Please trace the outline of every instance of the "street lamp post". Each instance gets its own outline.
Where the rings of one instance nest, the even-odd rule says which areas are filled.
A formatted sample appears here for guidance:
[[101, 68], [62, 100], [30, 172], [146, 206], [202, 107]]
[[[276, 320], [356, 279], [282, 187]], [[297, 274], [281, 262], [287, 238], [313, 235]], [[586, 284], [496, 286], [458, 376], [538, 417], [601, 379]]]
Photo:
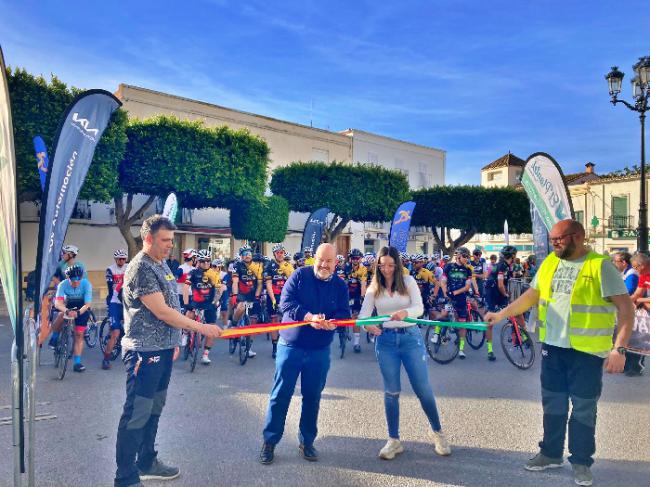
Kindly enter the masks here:
[[646, 196], [645, 138], [645, 113], [648, 108], [648, 100], [650, 96], [650, 56], [642, 57], [633, 67], [636, 76], [631, 80], [634, 104], [618, 99], [622, 86], [624, 75], [615, 65], [605, 77], [607, 80], [612, 104], [622, 103], [631, 110], [639, 113], [641, 128], [641, 151], [640, 200], [637, 233], [637, 250], [648, 254], [648, 214]]

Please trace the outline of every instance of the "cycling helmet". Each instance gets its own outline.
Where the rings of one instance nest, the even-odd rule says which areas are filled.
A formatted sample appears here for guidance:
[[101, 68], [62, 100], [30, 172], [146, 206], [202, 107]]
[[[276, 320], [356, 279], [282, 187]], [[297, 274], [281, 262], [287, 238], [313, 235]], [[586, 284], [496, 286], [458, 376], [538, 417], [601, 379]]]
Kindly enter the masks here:
[[126, 259], [128, 255], [127, 254], [126, 250], [122, 249], [117, 249], [113, 254], [113, 256], [115, 259], [124, 258]]
[[517, 248], [511, 245], [506, 245], [501, 249], [500, 253], [500, 257], [504, 259], [509, 259], [507, 258], [515, 257], [517, 253]]
[[470, 250], [465, 247], [460, 247], [455, 250], [455, 255], [458, 255], [469, 258], [470, 254]]
[[67, 268], [66, 267], [65, 274], [66, 278], [72, 279], [75, 278], [82, 278], [84, 273], [84, 272], [83, 268], [79, 265], [74, 265]]
[[196, 254], [197, 260], [201, 262], [211, 261], [211, 256], [210, 251], [206, 249], [201, 249], [203, 250], [199, 250]]
[[414, 254], [412, 257], [412, 261], [415, 262], [422, 262], [427, 260], [425, 256], [423, 254], [417, 253], [419, 254]]
[[303, 259], [304, 258], [302, 253], [300, 252], [295, 252], [293, 256], [293, 260], [297, 262], [299, 259]]
[[448, 255], [444, 255], [443, 258], [444, 261], [448, 261], [450, 260], [450, 256]]
[[482, 254], [482, 250], [479, 248], [475, 248], [472, 253], [473, 255], [477, 256], [481, 256]]
[[211, 265], [217, 267], [223, 267], [224, 263], [222, 259], [218, 258], [217, 258], [212, 261]]
[[432, 271], [434, 270], [436, 266], [434, 262], [428, 262], [425, 266], [426, 269], [430, 271]]
[[399, 255], [401, 260], [404, 262], [409, 260], [409, 255], [405, 252], [400, 252]]
[[196, 252], [195, 249], [191, 248], [186, 248], [182, 253], [184, 259], [189, 260], [196, 256]]
[[246, 245], [245, 245], [241, 247], [240, 246], [239, 252], [238, 252], [240, 256], [244, 254], [242, 253], [249, 252], [252, 254], [252, 249], [250, 246]]
[[76, 256], [79, 252], [79, 248], [74, 245], [65, 245], [64, 247], [63, 245], [62, 251], [65, 253], [70, 253]]
[[312, 254], [313, 253], [311, 248], [309, 247], [307, 247], [303, 249], [303, 254], [310, 253], [308, 254]]
[[351, 249], [348, 254], [348, 257], [353, 258], [362, 258], [363, 256], [362, 252], [358, 249], [354, 248], [355, 249]]
[[272, 246], [272, 252], [275, 253], [279, 251], [281, 251], [286, 254], [286, 250], [282, 243], [278, 243]]
[[346, 262], [345, 261], [345, 257], [342, 255], [337, 255], [337, 262], [340, 263]]

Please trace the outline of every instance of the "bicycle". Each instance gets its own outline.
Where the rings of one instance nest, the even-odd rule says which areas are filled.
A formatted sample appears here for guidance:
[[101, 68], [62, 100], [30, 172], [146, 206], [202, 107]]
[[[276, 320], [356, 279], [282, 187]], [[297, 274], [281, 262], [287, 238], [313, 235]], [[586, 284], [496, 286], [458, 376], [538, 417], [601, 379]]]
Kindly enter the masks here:
[[97, 345], [98, 339], [98, 327], [96, 318], [92, 310], [88, 309], [89, 317], [88, 324], [84, 333], [84, 339], [88, 347], [89, 348], [93, 348]]
[[[478, 330], [466, 329], [466, 342], [473, 350], [479, 350], [483, 345], [486, 339], [486, 332], [483, 330]], [[479, 311], [472, 306], [472, 300], [468, 297], [467, 302], [468, 322], [480, 322], [484, 320]], [[476, 301], [477, 305], [478, 307], [478, 301]]]
[[339, 341], [340, 359], [344, 358], [347, 342], [351, 340], [350, 332], [349, 327], [343, 326], [339, 326], [341, 327], [337, 327], [337, 332], [339, 336]]
[[62, 381], [65, 376], [70, 358], [72, 354], [73, 344], [74, 339], [72, 333], [76, 319], [67, 315], [64, 316], [64, 322], [54, 349], [54, 365], [58, 372], [58, 379]]
[[[110, 327], [111, 323], [111, 319], [110, 316], [106, 316], [102, 321], [99, 331], [99, 341], [101, 352], [105, 354], [108, 343], [110, 339], [111, 331]], [[111, 361], [115, 361], [119, 357], [121, 353], [121, 340], [124, 335], [124, 331], [123, 326], [120, 330], [120, 335], [116, 341], [112, 350], [110, 358]]]
[[[190, 331], [187, 338], [187, 343], [185, 346], [185, 357], [190, 360], [190, 372], [194, 372], [203, 343], [203, 337], [200, 332]], [[195, 321], [202, 324], [205, 324], [204, 309], [198, 308], [194, 309]]]
[[[242, 367], [246, 363], [252, 344], [252, 340], [250, 336], [244, 336], [235, 338], [229, 340], [229, 353], [233, 355], [239, 346], [239, 362]], [[235, 326], [238, 327], [244, 327], [250, 325], [250, 309], [252, 309], [255, 303], [244, 301], [243, 304], [244, 308], [244, 312]]]
[[509, 362], [519, 369], [524, 370], [529, 369], [534, 364], [535, 358], [535, 349], [534, 342], [529, 333], [525, 328], [520, 326], [515, 318], [510, 316], [502, 327], [500, 334], [500, 340], [503, 352]]
[[[453, 361], [457, 356], [459, 352], [459, 334], [457, 329], [447, 326], [428, 326], [425, 335], [426, 348], [430, 357], [436, 362], [444, 365]], [[452, 303], [448, 303], [444, 305], [450, 321], [456, 321], [456, 312]]]

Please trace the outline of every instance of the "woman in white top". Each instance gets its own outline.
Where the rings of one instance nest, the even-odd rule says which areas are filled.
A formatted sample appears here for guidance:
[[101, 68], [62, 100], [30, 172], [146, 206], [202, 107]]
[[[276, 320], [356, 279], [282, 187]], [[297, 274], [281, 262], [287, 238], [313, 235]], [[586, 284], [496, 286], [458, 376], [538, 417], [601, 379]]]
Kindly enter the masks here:
[[381, 459], [392, 459], [404, 450], [399, 438], [399, 411], [400, 375], [402, 363], [409, 378], [410, 383], [432, 427], [435, 452], [439, 455], [449, 455], [451, 450], [443, 434], [435, 400], [428, 376], [427, 358], [422, 335], [418, 326], [403, 321], [406, 317], [417, 318], [423, 314], [423, 305], [420, 291], [412, 276], [404, 276], [398, 251], [392, 247], [383, 247], [378, 254], [378, 265], [371, 284], [366, 293], [359, 318], [369, 318], [375, 308], [378, 315], [390, 315], [390, 320], [385, 322], [382, 327], [372, 326], [366, 327], [369, 332], [377, 336], [375, 343], [376, 354], [383, 379], [385, 395], [384, 400], [389, 439], [379, 453]]

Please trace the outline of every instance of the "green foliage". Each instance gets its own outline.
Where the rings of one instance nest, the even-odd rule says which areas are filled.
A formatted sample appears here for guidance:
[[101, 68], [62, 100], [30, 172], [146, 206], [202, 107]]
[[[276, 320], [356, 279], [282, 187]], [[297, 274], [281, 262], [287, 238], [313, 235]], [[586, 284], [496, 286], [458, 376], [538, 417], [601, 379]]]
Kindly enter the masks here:
[[413, 217], [413, 225], [452, 228], [468, 232], [477, 233], [502, 234], [504, 220], [508, 220], [509, 229], [511, 233], [531, 233], [531, 226], [529, 201], [524, 191], [506, 187], [500, 188], [487, 188], [479, 186], [467, 186], [437, 186], [412, 192], [412, 200], [416, 202], [416, 206]]
[[321, 207], [327, 207], [342, 220], [381, 222], [390, 220], [396, 208], [408, 198], [408, 183], [404, 175], [399, 172], [375, 166], [355, 165], [337, 162], [330, 164], [319, 162], [297, 162], [275, 169], [270, 185], [272, 193], [288, 199], [290, 210], [301, 212], [310, 212]]
[[[53, 160], [55, 137], [66, 108], [81, 90], [68, 87], [53, 75], [49, 83], [41, 76], [33, 76], [23, 69], [7, 70], [7, 75], [11, 101], [15, 148], [17, 164], [19, 201], [39, 201], [42, 195], [33, 144], [33, 139], [37, 134], [42, 137], [46, 145], [51, 164]], [[115, 113], [113, 118], [96, 149], [94, 159], [83, 187], [78, 198], [107, 202], [117, 187], [117, 166], [122, 158], [126, 139], [124, 133], [126, 122], [126, 113]]]
[[265, 189], [269, 149], [264, 140], [244, 130], [233, 130], [227, 127], [208, 128], [198, 121], [193, 122], [167, 116], [161, 116], [145, 120], [132, 120], [127, 129], [128, 142], [126, 152], [119, 171], [120, 187], [127, 193], [141, 193], [163, 197], [172, 192], [176, 193], [182, 206], [186, 208], [219, 207], [228, 207], [238, 200], [262, 198]]
[[245, 240], [252, 240], [258, 242], [283, 242], [287, 231], [289, 214], [289, 205], [283, 197], [273, 195], [259, 200], [240, 200], [232, 206], [230, 214], [231, 226], [234, 238]]

